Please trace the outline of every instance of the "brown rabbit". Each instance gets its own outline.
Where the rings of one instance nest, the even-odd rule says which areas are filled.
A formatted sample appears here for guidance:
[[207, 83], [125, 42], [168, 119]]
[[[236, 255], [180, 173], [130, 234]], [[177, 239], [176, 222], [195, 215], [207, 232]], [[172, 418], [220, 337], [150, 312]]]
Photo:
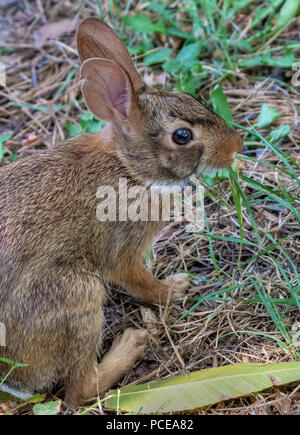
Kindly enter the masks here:
[[[97, 364], [97, 352], [101, 343], [102, 305], [105, 296], [104, 281], [121, 285], [136, 296], [153, 303], [165, 302], [170, 292], [172, 300], [183, 296], [189, 286], [186, 274], [174, 275], [162, 281], [155, 279], [143, 264], [143, 258], [153, 238], [162, 228], [163, 222], [99, 221], [96, 216], [97, 202], [96, 193], [100, 185], [111, 186], [118, 190], [119, 178], [126, 178], [129, 186], [179, 185], [192, 174], [198, 174], [207, 167], [222, 168], [232, 164], [235, 154], [241, 151], [241, 138], [224, 121], [187, 93], [161, 91], [143, 84], [123, 43], [109, 27], [97, 18], [87, 18], [80, 26], [78, 32], [78, 49], [82, 67], [81, 72], [84, 79], [83, 91], [88, 108], [97, 116], [109, 123], [100, 133], [92, 135], [84, 134], [53, 147], [36, 157], [28, 157], [0, 169], [0, 321], [6, 326], [6, 347], [0, 347], [0, 355], [22, 363], [29, 363], [28, 367], [15, 369], [5, 382], [8, 386], [30, 392], [47, 392], [56, 384], [63, 383], [66, 390], [66, 404], [75, 406], [108, 389], [133, 367], [143, 354], [146, 333], [142, 330], [127, 329], [121, 337], [117, 338], [101, 363]], [[0, 379], [7, 371], [7, 365], [0, 363]]]

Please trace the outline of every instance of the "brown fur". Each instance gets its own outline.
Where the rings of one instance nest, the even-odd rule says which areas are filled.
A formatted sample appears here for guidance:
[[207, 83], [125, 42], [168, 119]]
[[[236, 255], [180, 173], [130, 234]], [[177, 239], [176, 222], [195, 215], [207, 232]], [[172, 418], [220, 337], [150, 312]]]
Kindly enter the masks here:
[[[175, 298], [182, 296], [188, 287], [186, 275], [179, 274], [162, 281], [155, 279], [145, 267], [142, 260], [153, 238], [162, 227], [163, 222], [98, 222], [96, 215], [97, 202], [96, 193], [99, 186], [108, 185], [118, 189], [119, 178], [127, 178], [129, 186], [159, 183], [182, 183], [192, 174], [198, 173], [207, 167], [221, 168], [232, 164], [233, 154], [241, 151], [241, 138], [217, 116], [190, 95], [178, 92], [165, 92], [143, 86], [123, 45], [118, 59], [90, 59], [89, 44], [93, 41], [93, 57], [98, 55], [96, 49], [102, 45], [101, 57], [113, 52], [112, 41], [120, 47], [120, 40], [99, 20], [87, 19], [78, 31], [79, 51], [84, 62], [83, 73], [87, 80], [83, 89], [87, 103], [96, 115], [103, 114], [109, 125], [98, 134], [79, 136], [56, 146], [36, 157], [29, 157], [0, 169], [0, 322], [5, 324], [7, 331], [7, 346], [0, 349], [0, 355], [31, 366], [16, 369], [6, 381], [12, 386], [31, 391], [48, 391], [60, 381], [66, 386], [66, 404], [76, 405], [109, 388], [141, 358], [146, 332], [128, 329], [113, 345], [111, 350], [98, 366], [96, 358], [101, 341], [102, 305], [105, 296], [104, 281], [121, 284], [136, 296], [155, 303], [166, 301], [169, 293]], [[187, 146], [178, 146], [172, 140], [172, 132], [179, 127], [187, 127], [193, 131], [193, 140]], [[96, 40], [95, 31], [98, 25], [101, 30], [102, 41]], [[8, 367], [0, 364], [0, 377]], [[90, 42], [81, 47], [86, 38]]]

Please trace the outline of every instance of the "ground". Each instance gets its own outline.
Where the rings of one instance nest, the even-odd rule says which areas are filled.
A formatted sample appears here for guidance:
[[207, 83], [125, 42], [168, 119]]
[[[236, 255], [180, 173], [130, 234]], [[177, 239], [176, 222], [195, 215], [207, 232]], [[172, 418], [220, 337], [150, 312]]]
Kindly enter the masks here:
[[[300, 104], [299, 87], [292, 79], [293, 71], [288, 58], [299, 54], [299, 17], [294, 18], [279, 32], [261, 33], [278, 18], [279, 9], [270, 10], [268, 16], [257, 22], [257, 9], [261, 2], [245, 2], [245, 8], [235, 11], [234, 18], [210, 20], [206, 10], [197, 6], [199, 2], [190, 2], [190, 9], [184, 10], [184, 2], [154, 2], [151, 10], [144, 1], [121, 2], [114, 6], [112, 2], [39, 0], [35, 1], [0, 0], [0, 56], [7, 69], [6, 87], [0, 87], [0, 157], [3, 164], [33, 153], [37, 153], [85, 129], [91, 131], [100, 127], [99, 121], [87, 115], [80, 88], [78, 57], [76, 53], [75, 32], [78, 20], [90, 15], [100, 15], [120, 33], [126, 43], [133, 47], [140, 45], [133, 57], [140, 73], [147, 83], [170, 88], [175, 86], [206, 98], [218, 112], [227, 107], [217, 95], [215, 85], [220, 83], [238, 129], [244, 140], [244, 149], [234, 173], [198, 179], [205, 187], [205, 209], [208, 222], [198, 234], [186, 232], [186, 222], [168, 225], [154, 242], [152, 252], [147, 259], [147, 265], [159, 279], [184, 270], [191, 275], [190, 295], [182, 302], [166, 306], [151, 306], [134, 299], [121, 289], [109, 288], [106, 302], [103, 353], [108, 349], [114, 338], [127, 327], [148, 328], [150, 337], [146, 357], [119, 385], [133, 385], [206, 368], [242, 362], [256, 362], [263, 363], [299, 360], [300, 303], [299, 298], [300, 282], [298, 273], [300, 264], [299, 209], [299, 151], [300, 147], [299, 108]], [[194, 411], [198, 414], [300, 414], [300, 385], [295, 383]], [[193, 30], [196, 42], [206, 35], [208, 41], [197, 55], [192, 74], [173, 63], [147, 61], [146, 57], [165, 47], [173, 50], [171, 59], [181, 52], [187, 33]], [[138, 14], [147, 14], [156, 24], [159, 13], [156, 5], [167, 5], [161, 12], [166, 28], [172, 27], [167, 14], [178, 21], [182, 34], [154, 29], [147, 31], [142, 38], [131, 18]], [[14, 403], [0, 403], [0, 413], [32, 413], [32, 404], [14, 410]], [[263, 104], [276, 109], [273, 123], [258, 123]], [[209, 24], [223, 26], [227, 33], [219, 46], [209, 32]], [[278, 139], [271, 140], [270, 130], [289, 127]], [[98, 413], [113, 412], [99, 407], [89, 412]], [[239, 41], [253, 41], [252, 51]], [[238, 35], [233, 43], [231, 35]], [[264, 8], [272, 3], [264, 2]]]

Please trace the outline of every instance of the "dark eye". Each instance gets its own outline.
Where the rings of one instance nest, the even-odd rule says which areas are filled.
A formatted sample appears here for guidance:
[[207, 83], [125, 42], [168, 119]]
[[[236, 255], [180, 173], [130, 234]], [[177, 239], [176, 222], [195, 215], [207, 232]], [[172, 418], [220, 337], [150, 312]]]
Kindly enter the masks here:
[[172, 138], [175, 143], [179, 145], [185, 145], [192, 140], [192, 131], [186, 128], [181, 128], [179, 129], [178, 129], [173, 133]]

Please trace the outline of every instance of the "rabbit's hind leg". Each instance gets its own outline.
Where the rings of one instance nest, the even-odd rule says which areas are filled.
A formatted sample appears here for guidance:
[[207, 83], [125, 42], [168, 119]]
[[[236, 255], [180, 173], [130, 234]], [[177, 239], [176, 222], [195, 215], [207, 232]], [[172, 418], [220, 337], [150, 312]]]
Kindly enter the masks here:
[[76, 406], [87, 402], [98, 395], [107, 391], [127, 373], [132, 369], [137, 362], [143, 358], [147, 333], [145, 330], [136, 330], [128, 327], [123, 334], [115, 339], [109, 351], [104, 357], [100, 364], [95, 363], [92, 369], [82, 378], [82, 382], [71, 385], [66, 385], [66, 391], [65, 404], [68, 406]]
[[[21, 363], [30, 364], [25, 367], [17, 367], [4, 382], [10, 387], [30, 392], [50, 392], [54, 386], [71, 380], [76, 384], [94, 363], [100, 348], [101, 332], [103, 316], [102, 311], [102, 305], [105, 295], [105, 290], [99, 275], [77, 268], [70, 268], [66, 267], [48, 269], [43, 277], [36, 278], [26, 287], [22, 284], [26, 281], [23, 275], [12, 291], [13, 295], [0, 309], [0, 319], [6, 326], [6, 347], [0, 350], [0, 355]], [[0, 363], [0, 378], [6, 374], [7, 368], [5, 364]]]

